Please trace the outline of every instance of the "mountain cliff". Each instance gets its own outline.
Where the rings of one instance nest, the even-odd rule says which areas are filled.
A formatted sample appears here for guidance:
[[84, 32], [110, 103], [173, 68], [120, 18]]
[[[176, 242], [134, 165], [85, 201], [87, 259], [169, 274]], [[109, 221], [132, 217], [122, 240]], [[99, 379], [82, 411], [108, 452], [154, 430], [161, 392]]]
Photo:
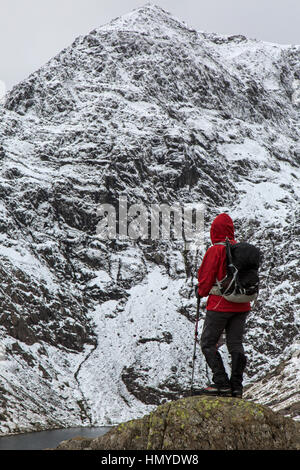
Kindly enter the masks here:
[[[299, 46], [281, 46], [237, 36], [226, 36], [195, 31], [155, 5], [146, 5], [82, 36], [9, 92], [0, 108], [0, 262], [1, 284], [0, 337], [3, 353], [0, 369], [1, 433], [57, 427], [116, 423], [141, 416], [163, 401], [181, 397], [190, 387], [195, 312], [194, 287], [197, 269], [208, 245], [210, 223], [219, 212], [228, 212], [234, 220], [237, 239], [250, 240], [264, 252], [260, 296], [248, 319], [245, 344], [248, 361], [246, 383], [254, 384], [297, 351], [299, 330], [299, 119], [300, 97]], [[126, 197], [129, 204], [205, 205], [204, 244], [196, 251], [188, 251], [182, 241], [120, 238], [104, 241], [97, 236], [98, 208], [101, 203], [118, 207], [120, 197]], [[201, 386], [210, 378], [203, 358], [198, 354], [195, 381]], [[227, 361], [224, 345], [220, 350]]]

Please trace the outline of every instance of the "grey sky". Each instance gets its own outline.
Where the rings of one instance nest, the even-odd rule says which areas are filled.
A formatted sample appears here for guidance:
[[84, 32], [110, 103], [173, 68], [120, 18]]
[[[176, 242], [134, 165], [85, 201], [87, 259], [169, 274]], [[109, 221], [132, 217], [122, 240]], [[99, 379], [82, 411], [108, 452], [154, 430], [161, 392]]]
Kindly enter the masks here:
[[[66, 46], [70, 45], [77, 36], [85, 34], [115, 18], [147, 3], [146, 0], [0, 0], [0, 96], [4, 81], [7, 90], [44, 64]], [[154, 0], [150, 2], [160, 6], [191, 27], [201, 31], [217, 32], [223, 34], [243, 34], [250, 38], [282, 44], [300, 44], [300, 0]]]

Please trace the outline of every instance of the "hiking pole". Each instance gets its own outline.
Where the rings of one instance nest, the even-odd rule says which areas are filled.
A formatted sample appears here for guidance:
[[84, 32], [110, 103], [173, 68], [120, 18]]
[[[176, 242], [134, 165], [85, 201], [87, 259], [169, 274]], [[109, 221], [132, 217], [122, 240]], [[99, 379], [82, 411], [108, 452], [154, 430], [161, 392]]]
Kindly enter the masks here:
[[200, 304], [200, 297], [198, 294], [197, 299], [197, 311], [196, 315], [195, 334], [194, 344], [193, 359], [192, 372], [191, 387], [190, 392], [192, 396], [193, 390], [194, 373], [196, 354], [196, 347], [198, 335], [198, 324], [199, 320]]

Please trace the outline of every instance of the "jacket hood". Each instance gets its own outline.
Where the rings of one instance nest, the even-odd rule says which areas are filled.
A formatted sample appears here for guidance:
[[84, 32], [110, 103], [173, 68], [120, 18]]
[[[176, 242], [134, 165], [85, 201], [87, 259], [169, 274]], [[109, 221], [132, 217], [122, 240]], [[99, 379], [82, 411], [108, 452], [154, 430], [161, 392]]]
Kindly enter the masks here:
[[211, 240], [213, 244], [225, 241], [227, 236], [232, 242], [234, 239], [234, 227], [233, 222], [231, 218], [228, 214], [222, 213], [216, 217], [212, 223], [210, 233]]

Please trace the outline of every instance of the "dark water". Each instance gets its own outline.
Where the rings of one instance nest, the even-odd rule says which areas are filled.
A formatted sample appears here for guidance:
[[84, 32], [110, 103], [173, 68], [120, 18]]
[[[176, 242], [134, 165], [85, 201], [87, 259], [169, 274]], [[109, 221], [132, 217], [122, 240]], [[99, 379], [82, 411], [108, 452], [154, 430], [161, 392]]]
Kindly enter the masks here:
[[102, 435], [109, 431], [112, 427], [93, 427], [89, 428], [75, 427], [74, 428], [50, 430], [38, 432], [34, 432], [0, 437], [0, 450], [42, 450], [48, 448], [56, 448], [59, 443], [64, 440], [79, 436], [84, 437], [97, 437]]

